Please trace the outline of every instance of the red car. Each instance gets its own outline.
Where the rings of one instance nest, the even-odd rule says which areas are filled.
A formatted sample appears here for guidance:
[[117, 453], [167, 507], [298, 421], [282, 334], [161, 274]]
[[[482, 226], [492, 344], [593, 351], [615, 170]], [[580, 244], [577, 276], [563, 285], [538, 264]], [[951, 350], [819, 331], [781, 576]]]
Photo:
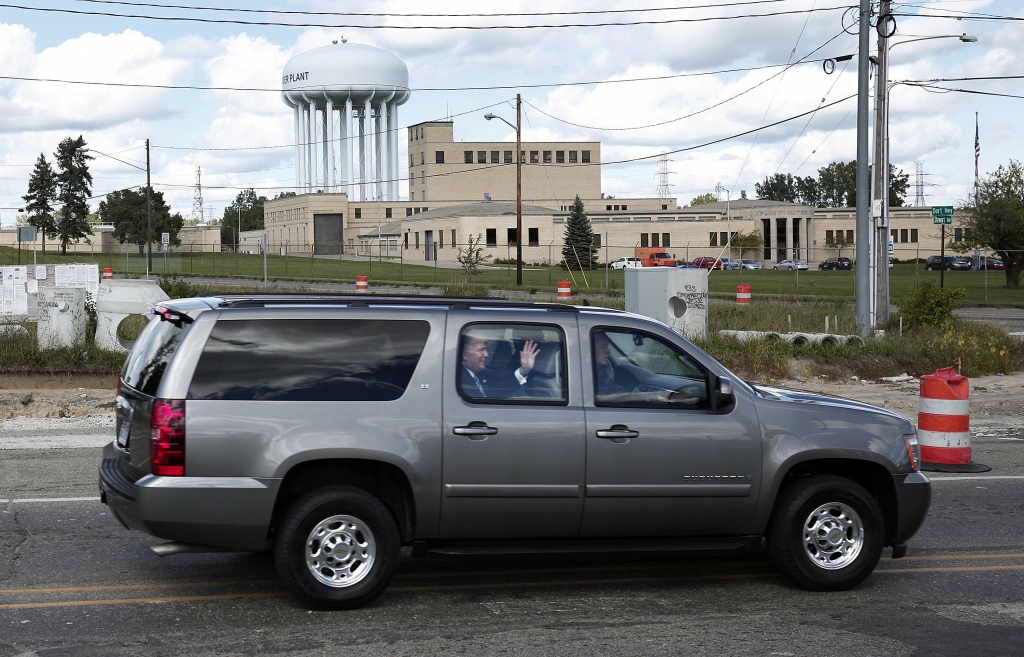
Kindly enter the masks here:
[[722, 260], [711, 257], [697, 257], [690, 264], [698, 268], [713, 269], [724, 269]]

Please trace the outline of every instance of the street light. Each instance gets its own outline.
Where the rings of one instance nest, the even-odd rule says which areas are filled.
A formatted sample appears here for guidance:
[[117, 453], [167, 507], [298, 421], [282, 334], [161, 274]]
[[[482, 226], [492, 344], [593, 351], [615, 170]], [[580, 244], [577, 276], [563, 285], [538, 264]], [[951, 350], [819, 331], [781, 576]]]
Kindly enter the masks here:
[[516, 131], [516, 172], [517, 176], [516, 193], [516, 252], [517, 256], [516, 271], [517, 286], [522, 286], [522, 213], [521, 180], [522, 159], [521, 144], [521, 94], [517, 94], [516, 101], [516, 108], [517, 120], [515, 125], [497, 115], [490, 113], [483, 115], [486, 120], [498, 119], [504, 122]]

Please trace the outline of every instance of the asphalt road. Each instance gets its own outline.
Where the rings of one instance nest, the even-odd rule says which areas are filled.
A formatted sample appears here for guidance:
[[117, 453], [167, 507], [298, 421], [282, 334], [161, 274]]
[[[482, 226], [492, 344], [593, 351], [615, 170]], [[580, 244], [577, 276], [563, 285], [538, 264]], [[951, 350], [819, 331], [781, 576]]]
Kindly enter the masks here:
[[935, 475], [933, 511], [903, 560], [884, 558], [875, 574], [853, 592], [813, 594], [794, 588], [759, 557], [701, 558], [673, 555], [405, 559], [391, 588], [370, 608], [347, 612], [307, 612], [279, 588], [270, 558], [261, 554], [197, 554], [158, 558], [145, 548], [158, 540], [122, 528], [96, 497], [97, 448], [0, 449], [0, 657], [123, 655], [400, 655], [837, 655], [1024, 655], [1024, 440], [1011, 436], [988, 436], [975, 441], [976, 459], [993, 466], [993, 472], [972, 476]]

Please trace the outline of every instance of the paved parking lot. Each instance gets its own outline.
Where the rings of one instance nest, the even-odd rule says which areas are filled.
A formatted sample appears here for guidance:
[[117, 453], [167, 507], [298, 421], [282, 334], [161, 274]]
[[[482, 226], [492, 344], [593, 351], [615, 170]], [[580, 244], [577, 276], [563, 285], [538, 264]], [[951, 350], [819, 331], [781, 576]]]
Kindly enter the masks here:
[[[777, 575], [764, 557], [697, 557], [677, 554], [413, 559], [407, 554], [390, 589], [369, 608], [347, 612], [307, 612], [281, 590], [268, 555], [241, 553], [179, 555], [160, 559], [146, 548], [159, 540], [123, 529], [96, 497], [96, 465], [99, 451], [95, 446], [67, 447], [80, 437], [35, 449], [26, 434], [0, 451], [0, 657], [14, 656], [319, 654], [400, 655], [449, 654], [484, 655], [869, 655], [1024, 655], [1024, 434], [1018, 429], [1024, 406], [1002, 399], [978, 413], [988, 428], [975, 441], [976, 460], [992, 465], [992, 472], [973, 476], [935, 475], [933, 511], [903, 560], [884, 558], [875, 574], [853, 592], [820, 595], [799, 590]], [[848, 392], [900, 397], [865, 384]]]

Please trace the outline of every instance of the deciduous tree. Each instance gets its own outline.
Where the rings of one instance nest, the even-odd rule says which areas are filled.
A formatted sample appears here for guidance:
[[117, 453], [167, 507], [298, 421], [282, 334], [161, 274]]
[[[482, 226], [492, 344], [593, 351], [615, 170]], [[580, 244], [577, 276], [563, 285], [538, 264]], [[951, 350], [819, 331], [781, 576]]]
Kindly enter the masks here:
[[697, 196], [692, 199], [690, 203], [691, 207], [705, 204], [718, 202], [718, 199], [716, 195], [712, 193], [706, 193]]
[[[144, 188], [139, 190], [127, 189], [111, 192], [99, 205], [99, 214], [103, 222], [114, 225], [114, 236], [121, 244], [139, 244], [141, 254], [148, 237], [148, 223], [146, 193]], [[151, 196], [153, 241], [156, 245], [160, 243], [162, 233], [169, 233], [171, 245], [180, 245], [181, 241], [178, 234], [184, 224], [182, 216], [178, 213], [171, 215], [169, 206], [165, 202], [162, 192], [152, 191]]]
[[996, 171], [988, 174], [980, 183], [973, 203], [962, 209], [967, 217], [959, 223], [970, 230], [972, 242], [996, 252], [1004, 264], [1006, 287], [1019, 288], [1021, 271], [1024, 266], [1024, 169], [1019, 161], [1011, 159], [1007, 166], [1000, 165]]
[[241, 222], [241, 231], [264, 230], [264, 206], [267, 200], [266, 196], [258, 196], [253, 189], [249, 188], [238, 193], [234, 202], [225, 208], [222, 221], [221, 232], [221, 239], [223, 244], [233, 244], [237, 242], [239, 221]]

